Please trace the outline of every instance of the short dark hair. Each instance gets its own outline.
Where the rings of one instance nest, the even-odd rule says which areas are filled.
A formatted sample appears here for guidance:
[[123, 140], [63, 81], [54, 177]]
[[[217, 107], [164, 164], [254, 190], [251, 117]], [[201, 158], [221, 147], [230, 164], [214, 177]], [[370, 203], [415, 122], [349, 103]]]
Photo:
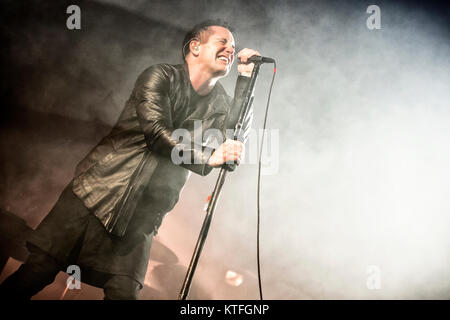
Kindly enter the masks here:
[[197, 24], [189, 31], [185, 35], [182, 45], [182, 56], [184, 61], [185, 58], [190, 51], [189, 44], [192, 40], [197, 39], [200, 41], [202, 33], [208, 30], [209, 27], [214, 26], [220, 26], [225, 28], [232, 32], [234, 31], [232, 27], [226, 22], [220, 19], [210, 19]]

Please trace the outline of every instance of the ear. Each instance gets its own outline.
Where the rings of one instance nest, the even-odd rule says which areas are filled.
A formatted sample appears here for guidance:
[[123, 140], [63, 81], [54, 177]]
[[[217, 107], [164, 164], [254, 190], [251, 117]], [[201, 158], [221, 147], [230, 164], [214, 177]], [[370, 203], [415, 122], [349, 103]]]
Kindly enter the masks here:
[[189, 47], [190, 45], [190, 51], [194, 56], [198, 56], [200, 51], [200, 41], [198, 39], [194, 39], [190, 42]]

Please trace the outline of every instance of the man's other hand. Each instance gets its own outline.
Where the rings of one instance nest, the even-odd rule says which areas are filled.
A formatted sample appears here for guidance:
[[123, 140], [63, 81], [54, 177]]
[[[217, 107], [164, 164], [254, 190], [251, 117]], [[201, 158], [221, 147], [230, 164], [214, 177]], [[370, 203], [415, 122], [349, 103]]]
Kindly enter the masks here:
[[247, 76], [245, 77], [250, 77], [255, 63], [251, 63], [247, 64], [249, 58], [255, 55], [260, 56], [259, 52], [252, 49], [247, 48], [243, 48], [237, 55], [239, 63], [237, 68], [240, 75]]
[[228, 139], [223, 143], [219, 146], [213, 153], [209, 159], [208, 164], [213, 167], [218, 167], [226, 163], [235, 163], [239, 164], [244, 153], [244, 146], [242, 142], [234, 140]]

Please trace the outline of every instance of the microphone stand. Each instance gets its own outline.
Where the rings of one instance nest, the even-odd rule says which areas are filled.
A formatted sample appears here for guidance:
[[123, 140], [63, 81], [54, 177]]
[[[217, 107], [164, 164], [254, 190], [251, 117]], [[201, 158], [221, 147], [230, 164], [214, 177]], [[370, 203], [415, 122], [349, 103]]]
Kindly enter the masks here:
[[[186, 300], [189, 293], [190, 288], [196, 267], [207, 236], [212, 219], [220, 193], [226, 178], [227, 170], [227, 165], [225, 164], [221, 167], [219, 175], [212, 194], [208, 203], [207, 211], [194, 251], [182, 288], [179, 295], [179, 300]], [[259, 73], [259, 69], [262, 62], [254, 62], [254, 67], [252, 71], [250, 82], [247, 88], [246, 94], [240, 113], [238, 121], [235, 127], [233, 139], [237, 140], [241, 135], [243, 123], [251, 107], [253, 100], [253, 93], [255, 86], [257, 77]]]

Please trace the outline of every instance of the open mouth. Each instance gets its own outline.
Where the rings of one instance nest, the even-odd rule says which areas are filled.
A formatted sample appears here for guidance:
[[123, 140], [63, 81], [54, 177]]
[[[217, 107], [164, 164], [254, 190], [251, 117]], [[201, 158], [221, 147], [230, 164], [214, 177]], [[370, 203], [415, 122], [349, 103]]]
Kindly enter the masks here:
[[219, 56], [217, 59], [226, 64], [229, 64], [229, 59], [225, 56]]

